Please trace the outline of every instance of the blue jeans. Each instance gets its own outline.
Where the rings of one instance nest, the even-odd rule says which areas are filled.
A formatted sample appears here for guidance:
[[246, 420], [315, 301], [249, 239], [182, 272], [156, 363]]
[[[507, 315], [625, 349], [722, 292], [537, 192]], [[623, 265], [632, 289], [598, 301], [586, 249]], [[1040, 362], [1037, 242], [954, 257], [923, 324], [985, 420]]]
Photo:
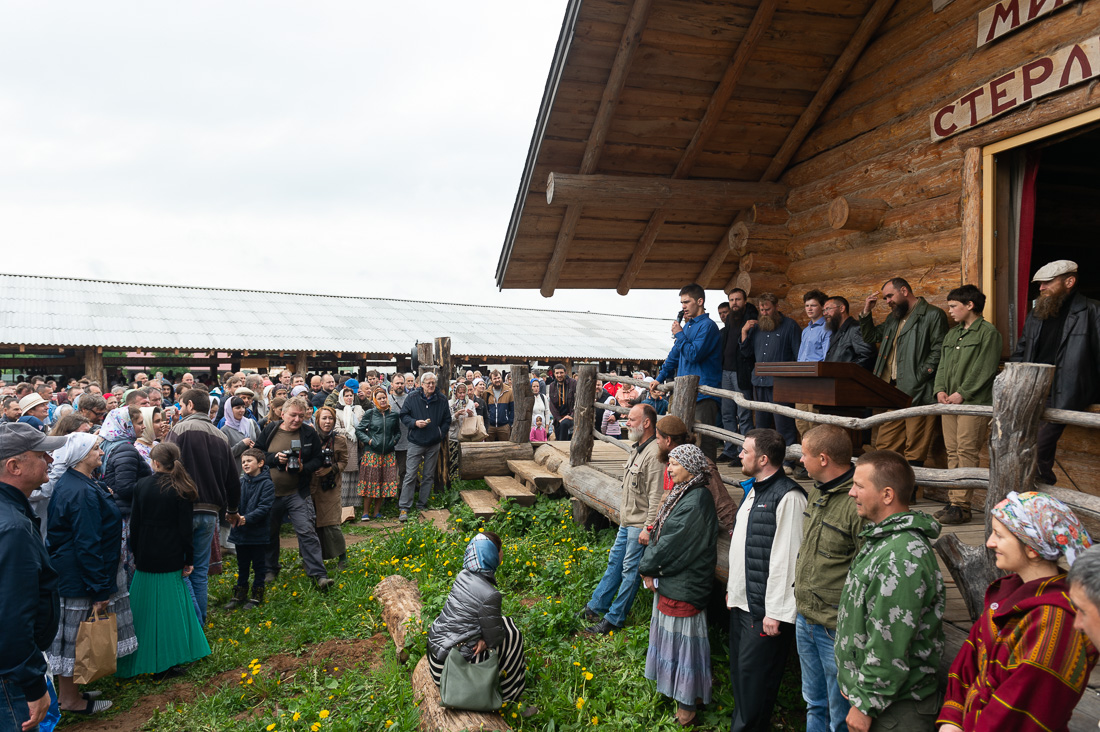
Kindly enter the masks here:
[[0, 732], [21, 732], [22, 724], [30, 719], [29, 707], [22, 688], [7, 679], [0, 677]]
[[205, 626], [207, 613], [208, 587], [208, 576], [212, 541], [218, 526], [218, 518], [215, 514], [195, 512], [193, 516], [193, 571], [187, 578], [194, 597], [200, 622]]
[[[753, 428], [753, 420], [751, 410], [738, 406], [736, 402], [730, 399], [723, 399], [721, 405], [722, 425], [724, 429], [744, 435]], [[744, 390], [739, 385], [737, 372], [723, 370], [722, 374], [721, 389], [738, 392], [744, 394]], [[729, 457], [738, 457], [740, 450], [740, 446], [728, 442], [723, 454]], [[747, 396], [751, 398], [751, 391]]]
[[811, 624], [800, 613], [796, 620], [796, 644], [802, 671], [802, 693], [807, 705], [807, 732], [847, 732], [846, 719], [850, 706], [839, 690], [834, 644], [836, 632], [821, 625]]
[[640, 585], [639, 565], [646, 548], [638, 540], [642, 527], [620, 527], [609, 556], [608, 566], [605, 572], [587, 605], [589, 609], [604, 616], [606, 620], [616, 626], [622, 627], [631, 608]]

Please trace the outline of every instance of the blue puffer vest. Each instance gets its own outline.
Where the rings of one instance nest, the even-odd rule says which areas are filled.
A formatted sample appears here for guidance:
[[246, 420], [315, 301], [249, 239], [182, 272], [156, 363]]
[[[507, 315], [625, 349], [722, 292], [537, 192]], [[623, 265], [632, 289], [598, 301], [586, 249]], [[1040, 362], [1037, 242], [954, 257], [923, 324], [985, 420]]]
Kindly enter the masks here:
[[751, 616], [756, 620], [762, 620], [765, 616], [765, 601], [773, 542], [776, 531], [776, 510], [783, 497], [793, 489], [805, 493], [801, 486], [778, 470], [774, 475], [767, 479], [754, 484], [755, 496], [748, 518], [749, 523], [746, 534], [745, 562], [746, 570], [747, 597]]

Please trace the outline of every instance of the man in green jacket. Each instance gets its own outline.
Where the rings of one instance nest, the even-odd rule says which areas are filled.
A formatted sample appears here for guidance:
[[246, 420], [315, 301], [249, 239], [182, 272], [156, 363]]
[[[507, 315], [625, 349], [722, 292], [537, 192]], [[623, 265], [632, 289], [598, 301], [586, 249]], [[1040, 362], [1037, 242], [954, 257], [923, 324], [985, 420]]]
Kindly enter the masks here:
[[[941, 359], [933, 388], [938, 404], [957, 404], [992, 405], [993, 382], [998, 369], [1003, 343], [1001, 333], [981, 316], [987, 297], [976, 287], [968, 284], [951, 291], [948, 296], [948, 312], [957, 325], [948, 332], [943, 341]], [[986, 441], [990, 417], [963, 415], [941, 415], [949, 469], [978, 467], [981, 446]], [[970, 522], [972, 489], [954, 489], [949, 491], [949, 505], [934, 516], [942, 524], [964, 524]]]
[[912, 469], [897, 452], [878, 450], [863, 454], [857, 462], [850, 495], [854, 498], [858, 514], [870, 523], [859, 536], [864, 543], [851, 566], [837, 613], [836, 654], [839, 687], [851, 706], [846, 721], [851, 732], [885, 729], [898, 730], [933, 730], [942, 699], [936, 675], [944, 649], [943, 615], [945, 604], [945, 588], [930, 541], [939, 535], [940, 525], [928, 515], [908, 510], [916, 486]]
[[[934, 404], [933, 382], [940, 358], [943, 339], [948, 329], [947, 316], [942, 310], [915, 296], [908, 282], [902, 278], [894, 278], [884, 283], [881, 293], [891, 312], [882, 324], [876, 326], [871, 312], [879, 296], [872, 295], [866, 299], [859, 321], [862, 337], [868, 344], [880, 344], [874, 370], [875, 374], [911, 397], [913, 406]], [[912, 466], [922, 466], [935, 433], [937, 418], [933, 415], [887, 423], [880, 426], [875, 447], [903, 453]]]
[[850, 565], [860, 547], [859, 535], [865, 525], [849, 495], [853, 480], [852, 442], [848, 431], [832, 425], [819, 425], [808, 431], [802, 439], [802, 465], [816, 484], [810, 492], [803, 525], [803, 536], [795, 568], [794, 591], [797, 613], [795, 628], [797, 649], [802, 669], [802, 692], [807, 705], [807, 732], [839, 732], [845, 730], [849, 705], [839, 691], [834, 643], [837, 609]]

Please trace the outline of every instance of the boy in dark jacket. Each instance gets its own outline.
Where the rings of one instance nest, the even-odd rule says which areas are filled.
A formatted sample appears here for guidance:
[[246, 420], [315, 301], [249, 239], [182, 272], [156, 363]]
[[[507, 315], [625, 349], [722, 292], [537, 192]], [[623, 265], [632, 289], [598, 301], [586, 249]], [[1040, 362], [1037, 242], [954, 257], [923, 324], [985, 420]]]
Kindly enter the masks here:
[[[238, 567], [238, 578], [233, 598], [223, 609], [230, 610], [242, 605], [245, 610], [254, 608], [264, 601], [265, 554], [270, 536], [270, 513], [274, 498], [274, 485], [268, 469], [265, 464], [265, 454], [260, 449], [250, 448], [242, 452], [241, 463], [244, 476], [241, 481], [240, 521], [230, 532], [230, 541], [237, 547]], [[253, 573], [253, 578], [251, 599], [247, 599], [248, 582], [250, 567]]]

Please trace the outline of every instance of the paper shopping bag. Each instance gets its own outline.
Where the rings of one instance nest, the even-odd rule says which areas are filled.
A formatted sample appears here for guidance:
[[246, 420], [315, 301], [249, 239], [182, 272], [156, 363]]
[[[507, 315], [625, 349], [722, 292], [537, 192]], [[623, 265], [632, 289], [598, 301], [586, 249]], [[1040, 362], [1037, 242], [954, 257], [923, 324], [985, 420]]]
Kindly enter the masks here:
[[102, 613], [93, 615], [79, 625], [76, 641], [73, 680], [75, 684], [86, 684], [115, 673], [117, 664], [117, 626], [115, 614]]

